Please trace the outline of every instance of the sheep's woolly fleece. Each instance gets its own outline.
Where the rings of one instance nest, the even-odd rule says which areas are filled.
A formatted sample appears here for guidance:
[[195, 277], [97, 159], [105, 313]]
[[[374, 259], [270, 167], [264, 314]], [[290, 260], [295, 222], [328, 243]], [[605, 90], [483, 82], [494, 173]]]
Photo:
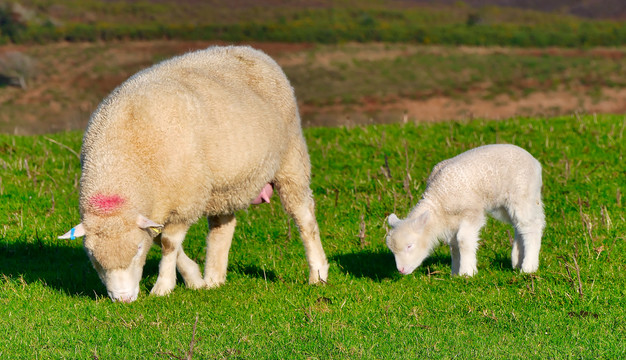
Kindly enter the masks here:
[[[326, 279], [328, 265], [321, 245], [310, 187], [310, 163], [293, 90], [280, 67], [267, 55], [250, 47], [230, 46], [209, 48], [170, 59], [138, 73], [117, 88], [101, 103], [92, 116], [84, 136], [81, 156], [80, 209], [86, 235], [85, 246], [97, 270], [126, 269], [138, 255], [144, 259], [149, 247], [139, 245], [151, 241], [150, 233], [137, 224], [164, 225], [161, 242], [182, 254], [181, 243], [187, 228], [204, 215], [214, 218], [229, 216], [257, 201], [268, 201], [274, 185], [286, 210], [295, 220], [301, 231], [309, 262], [311, 283]], [[234, 228], [234, 220], [227, 217], [224, 221]], [[208, 248], [207, 258], [215, 257]], [[228, 256], [228, 247], [220, 257]], [[225, 274], [207, 274], [225, 278]], [[207, 242], [217, 241], [210, 235]], [[136, 253], [139, 246], [144, 253]], [[230, 238], [221, 240], [230, 244]]]

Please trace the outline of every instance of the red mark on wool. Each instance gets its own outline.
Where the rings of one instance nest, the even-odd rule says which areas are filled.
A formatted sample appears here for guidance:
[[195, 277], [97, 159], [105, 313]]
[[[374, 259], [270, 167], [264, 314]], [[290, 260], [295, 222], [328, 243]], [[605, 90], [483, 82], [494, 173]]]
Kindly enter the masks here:
[[89, 199], [89, 203], [92, 208], [97, 212], [105, 214], [109, 214], [120, 208], [124, 204], [125, 200], [118, 195], [110, 195], [98, 194], [93, 196]]

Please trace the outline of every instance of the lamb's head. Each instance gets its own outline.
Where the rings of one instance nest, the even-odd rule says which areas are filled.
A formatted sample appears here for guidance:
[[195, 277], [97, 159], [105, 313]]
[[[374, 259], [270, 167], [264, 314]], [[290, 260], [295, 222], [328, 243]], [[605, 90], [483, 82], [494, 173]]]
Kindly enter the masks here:
[[423, 261], [430, 253], [434, 245], [432, 239], [429, 229], [428, 223], [430, 215], [428, 211], [423, 213], [415, 219], [409, 219], [401, 220], [395, 214], [391, 214], [388, 218], [388, 223], [390, 227], [386, 240], [387, 245], [394, 255], [397, 268], [399, 272], [405, 275], [412, 273]]
[[85, 250], [100, 278], [106, 287], [109, 297], [114, 301], [131, 302], [137, 299], [142, 272], [148, 251], [153, 241], [153, 236], [157, 235], [163, 226], [152, 221], [141, 215], [128, 219], [121, 216], [104, 217], [84, 214], [83, 222], [59, 238], [70, 238], [85, 236], [84, 243]]

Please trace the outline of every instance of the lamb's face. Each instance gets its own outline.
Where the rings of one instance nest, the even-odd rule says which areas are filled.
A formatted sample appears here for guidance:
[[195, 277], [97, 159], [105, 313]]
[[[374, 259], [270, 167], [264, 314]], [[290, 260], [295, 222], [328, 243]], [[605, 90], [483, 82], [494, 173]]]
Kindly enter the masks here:
[[399, 272], [405, 275], [412, 273], [424, 260], [430, 254], [431, 248], [429, 236], [425, 229], [425, 225], [428, 217], [427, 213], [415, 219], [400, 220], [395, 214], [391, 214], [387, 220], [391, 228], [386, 239], [386, 243], [389, 249], [393, 252], [397, 268]]
[[114, 301], [131, 302], [137, 299], [139, 292], [139, 286], [147, 253], [152, 243], [151, 227], [140, 227], [137, 222], [124, 223], [118, 219], [93, 219], [85, 218], [84, 224], [85, 232], [84, 246], [87, 254], [102, 281], [106, 287], [109, 297]]

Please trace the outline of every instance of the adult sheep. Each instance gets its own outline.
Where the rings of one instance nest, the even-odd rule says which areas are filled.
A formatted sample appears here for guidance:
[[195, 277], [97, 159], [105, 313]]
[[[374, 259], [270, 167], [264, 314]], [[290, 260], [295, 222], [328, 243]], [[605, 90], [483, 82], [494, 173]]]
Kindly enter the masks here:
[[403, 274], [410, 274], [426, 258], [440, 239], [449, 244], [452, 262], [452, 274], [472, 276], [477, 272], [476, 252], [478, 247], [479, 233], [486, 221], [485, 212], [502, 221], [514, 225], [515, 234], [511, 255], [512, 266], [528, 273], [538, 270], [541, 240], [545, 219], [541, 197], [542, 179], [540, 163], [523, 148], [507, 144], [493, 144], [472, 149], [436, 165], [428, 179], [427, 186], [422, 198], [405, 219], [401, 220], [393, 213], [387, 218], [391, 229], [387, 237], [387, 245], [394, 254], [397, 268]]
[[[217, 287], [225, 282], [228, 257], [236, 222], [234, 212], [267, 197], [268, 183], [274, 185], [286, 210], [299, 227], [309, 266], [309, 283], [327, 280], [328, 265], [320, 239], [310, 184], [310, 163], [293, 89], [280, 67], [263, 52], [244, 46], [213, 47], [172, 58], [135, 74], [106, 97], [92, 115], [84, 136], [81, 157], [80, 203], [81, 223], [61, 238], [85, 236], [84, 247], [112, 300], [128, 302], [137, 299], [143, 266], [153, 240], [161, 245], [162, 253], [158, 278], [150, 293], [163, 296], [175, 288], [177, 267], [189, 288]], [[203, 280], [197, 264], [186, 256], [181, 246], [188, 228], [202, 216], [208, 216], [210, 231], [207, 237], [206, 261]]]

